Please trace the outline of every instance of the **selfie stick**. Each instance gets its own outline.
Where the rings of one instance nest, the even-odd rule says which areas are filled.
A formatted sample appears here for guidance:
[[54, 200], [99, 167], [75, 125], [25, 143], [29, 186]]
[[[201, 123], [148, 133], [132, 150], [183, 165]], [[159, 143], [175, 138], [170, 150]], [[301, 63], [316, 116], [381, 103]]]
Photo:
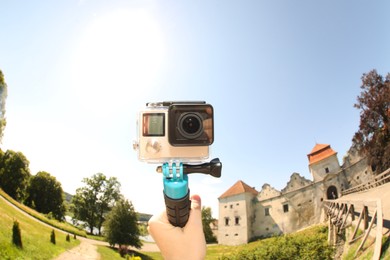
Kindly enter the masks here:
[[170, 164], [165, 162], [162, 166], [157, 167], [157, 172], [163, 173], [164, 197], [167, 215], [169, 221], [173, 226], [184, 227], [188, 221], [191, 205], [190, 198], [190, 193], [188, 185], [188, 174], [195, 173], [201, 173], [210, 175], [218, 178], [221, 176], [222, 164], [218, 158], [216, 158], [207, 163], [198, 165], [194, 165], [179, 163], [178, 165], [175, 163]]

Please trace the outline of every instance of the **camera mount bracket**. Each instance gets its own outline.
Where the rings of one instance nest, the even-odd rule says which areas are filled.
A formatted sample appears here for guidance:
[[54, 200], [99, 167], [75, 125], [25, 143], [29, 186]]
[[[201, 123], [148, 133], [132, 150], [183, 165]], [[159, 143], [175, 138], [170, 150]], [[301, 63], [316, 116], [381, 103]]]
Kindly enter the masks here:
[[218, 178], [221, 176], [222, 164], [218, 158], [216, 158], [207, 163], [197, 165], [178, 163], [180, 164], [166, 162], [162, 166], [158, 166], [156, 170], [157, 172], [162, 173], [163, 177], [164, 192], [164, 198], [166, 206], [166, 211], [169, 222], [173, 225], [179, 227], [184, 227], [188, 220], [191, 204], [189, 197], [190, 191], [188, 185], [188, 174], [197, 173], [207, 174]]

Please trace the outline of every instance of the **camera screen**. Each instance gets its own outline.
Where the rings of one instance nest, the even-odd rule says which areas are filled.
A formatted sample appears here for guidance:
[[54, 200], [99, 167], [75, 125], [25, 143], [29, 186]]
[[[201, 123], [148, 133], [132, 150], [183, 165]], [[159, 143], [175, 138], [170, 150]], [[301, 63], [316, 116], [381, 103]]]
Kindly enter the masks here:
[[165, 114], [163, 113], [147, 113], [143, 114], [143, 136], [165, 136]]

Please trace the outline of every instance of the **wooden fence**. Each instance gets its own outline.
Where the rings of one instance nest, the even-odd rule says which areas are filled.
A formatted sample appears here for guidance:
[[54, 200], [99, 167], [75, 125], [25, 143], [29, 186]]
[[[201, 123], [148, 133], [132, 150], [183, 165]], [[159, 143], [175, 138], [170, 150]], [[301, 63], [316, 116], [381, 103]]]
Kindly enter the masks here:
[[[380, 257], [382, 244], [383, 224], [383, 219], [382, 204], [380, 199], [363, 201], [359, 200], [343, 200], [342, 198], [337, 200], [328, 200], [324, 201], [325, 210], [328, 217], [329, 225], [329, 242], [334, 245], [336, 244], [336, 234], [341, 232], [344, 229], [352, 224], [356, 216], [360, 216], [352, 234], [348, 239], [346, 236], [346, 242], [351, 244], [357, 240], [363, 237], [363, 238], [355, 254], [355, 258], [363, 247], [371, 231], [376, 232], [375, 237], [375, 246], [373, 259], [379, 259]], [[357, 235], [359, 229], [363, 230], [362, 234], [358, 236]], [[376, 231], [372, 231], [374, 226]]]
[[343, 191], [342, 194], [343, 196], [348, 194], [366, 190], [379, 186], [388, 182], [390, 182], [390, 168], [378, 175], [374, 176], [373, 180], [364, 183]]

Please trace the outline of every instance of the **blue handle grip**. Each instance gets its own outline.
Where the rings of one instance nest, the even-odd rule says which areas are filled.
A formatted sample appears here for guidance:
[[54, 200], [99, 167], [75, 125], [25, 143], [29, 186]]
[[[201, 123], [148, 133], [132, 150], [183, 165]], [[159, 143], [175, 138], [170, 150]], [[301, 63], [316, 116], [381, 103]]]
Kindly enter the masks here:
[[173, 225], [180, 227], [184, 227], [188, 220], [189, 216], [190, 208], [191, 204], [189, 199], [188, 176], [183, 173], [183, 165], [181, 162], [178, 169], [176, 166], [176, 163], [173, 163], [171, 169], [168, 163], [164, 163], [162, 167], [163, 173], [164, 194], [164, 198], [166, 206], [166, 210], [169, 222]]

